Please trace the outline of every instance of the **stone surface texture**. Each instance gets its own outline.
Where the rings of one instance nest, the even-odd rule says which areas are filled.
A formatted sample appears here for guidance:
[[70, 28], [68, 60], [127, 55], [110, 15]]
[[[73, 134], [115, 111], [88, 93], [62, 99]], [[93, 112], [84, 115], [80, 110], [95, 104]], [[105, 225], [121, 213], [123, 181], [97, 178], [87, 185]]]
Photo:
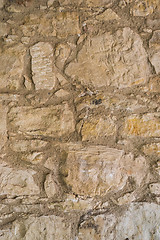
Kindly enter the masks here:
[[160, 99], [160, 0], [8, 0], [0, 0], [0, 240], [132, 240], [160, 240]]

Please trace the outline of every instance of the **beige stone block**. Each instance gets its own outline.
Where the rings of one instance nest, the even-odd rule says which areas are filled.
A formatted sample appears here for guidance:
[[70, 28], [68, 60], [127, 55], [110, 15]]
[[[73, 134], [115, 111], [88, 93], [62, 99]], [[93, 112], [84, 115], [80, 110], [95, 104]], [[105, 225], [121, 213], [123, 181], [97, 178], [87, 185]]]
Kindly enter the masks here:
[[20, 220], [20, 221], [16, 220], [12, 225], [11, 229], [8, 229], [3, 232], [2, 233], [0, 237], [1, 240], [14, 240], [18, 239], [33, 240], [45, 239], [50, 240], [67, 240], [72, 239], [71, 230], [71, 225], [69, 222], [65, 222], [65, 219], [62, 217], [51, 215], [47, 216], [43, 216], [37, 217], [31, 216], [28, 218], [24, 220]]
[[100, 139], [104, 137], [110, 136], [114, 136], [116, 132], [116, 126], [114, 122], [111, 118], [106, 118], [106, 119], [94, 117], [93, 118], [85, 120], [84, 119], [84, 124], [82, 121], [82, 130], [81, 128], [82, 141], [92, 140], [96, 140]]
[[55, 177], [51, 174], [49, 174], [48, 176], [47, 174], [46, 180], [44, 184], [44, 188], [46, 193], [49, 198], [54, 197], [58, 192], [57, 184], [56, 183], [56, 179], [53, 178]]
[[14, 129], [12, 131], [17, 133], [17, 132], [25, 134], [34, 135], [42, 135], [46, 136], [59, 137], [74, 132], [75, 128], [75, 126], [73, 114], [66, 103], [65, 105], [60, 105], [48, 107], [39, 108], [27, 107], [20, 107], [12, 108], [8, 116], [9, 116], [9, 120], [11, 121], [11, 125]]
[[158, 31], [154, 31], [153, 34], [153, 35], [149, 42], [149, 47], [152, 48], [156, 49], [160, 49], [160, 30], [156, 30]]
[[103, 195], [112, 190], [117, 191], [123, 188], [125, 185], [129, 176], [132, 176], [136, 183], [140, 185], [147, 172], [148, 167], [144, 158], [140, 156], [135, 159], [132, 154], [125, 155], [123, 151], [115, 149], [105, 147], [100, 145], [96, 146], [83, 147], [80, 145], [70, 145], [68, 152], [68, 156], [64, 167], [68, 175], [64, 179], [68, 186], [70, 186], [75, 194], [86, 196], [90, 196]]
[[135, 203], [131, 204], [128, 210], [118, 219], [118, 223], [116, 227], [116, 239], [133, 239], [133, 238], [137, 240], [146, 239], [159, 239], [160, 237], [159, 227], [160, 217], [160, 206], [156, 204], [152, 203]]
[[8, 110], [6, 106], [4, 106], [0, 101], [0, 151], [1, 149], [5, 144], [7, 140], [7, 110]]
[[137, 115], [133, 115], [127, 118], [125, 121], [124, 133], [122, 134], [129, 136], [133, 136], [150, 137], [159, 137], [160, 135], [160, 122], [157, 114], [149, 113], [147, 114], [146, 114], [141, 117]]
[[66, 73], [76, 79], [80, 80], [85, 86], [90, 85], [94, 86], [96, 88], [109, 86], [113, 86], [121, 88], [129, 87], [143, 83], [145, 83], [148, 78], [150, 71], [147, 58], [147, 55], [143, 47], [143, 43], [141, 39], [138, 34], [134, 32], [129, 28], [124, 28], [122, 31], [120, 30], [113, 34], [107, 32], [103, 34], [96, 36], [88, 38], [85, 43], [82, 49], [79, 53], [76, 61], [70, 63], [66, 69]]
[[15, 169], [9, 166], [7, 163], [4, 162], [0, 164], [0, 179], [1, 185], [0, 190], [1, 188], [1, 194], [16, 195], [35, 195], [40, 194], [40, 190], [34, 180], [34, 176], [36, 173], [34, 170], [30, 169]]
[[153, 143], [149, 145], [150, 144], [148, 144], [143, 147], [143, 152], [148, 155], [156, 154], [156, 155], [160, 156], [160, 143]]
[[54, 17], [52, 22], [53, 26], [53, 27], [56, 31], [57, 36], [64, 38], [65, 38], [71, 35], [75, 35], [80, 34], [79, 19], [79, 15], [75, 12], [60, 12]]
[[33, 79], [35, 86], [36, 89], [51, 89], [54, 87], [55, 83], [55, 74], [53, 64], [53, 49], [51, 45], [51, 44], [43, 42], [39, 42], [29, 49], [32, 57], [32, 69]]
[[20, 45], [16, 45], [13, 47], [7, 48], [5, 51], [0, 54], [0, 88], [4, 88], [6, 87], [11, 89], [14, 90], [19, 88], [19, 82], [21, 79], [23, 72], [24, 62], [24, 58], [26, 50], [22, 44], [18, 44]]

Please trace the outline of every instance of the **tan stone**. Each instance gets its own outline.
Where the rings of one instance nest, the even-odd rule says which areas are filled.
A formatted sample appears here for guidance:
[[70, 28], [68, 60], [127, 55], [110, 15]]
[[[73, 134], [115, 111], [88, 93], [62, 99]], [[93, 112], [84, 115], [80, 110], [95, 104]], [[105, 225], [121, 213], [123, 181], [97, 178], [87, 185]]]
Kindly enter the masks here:
[[55, 56], [56, 54], [56, 66], [61, 69], [63, 69], [65, 62], [69, 56], [71, 52], [71, 50], [69, 46], [65, 44], [59, 44], [56, 49]]
[[135, 198], [134, 193], [126, 193], [126, 194], [118, 199], [118, 205], [122, 205], [132, 203], [130, 202], [135, 201]]
[[58, 137], [74, 132], [75, 126], [73, 115], [73, 114], [70, 110], [67, 104], [62, 105], [52, 106], [49, 108], [45, 107], [41, 108], [26, 107], [22, 107], [12, 108], [9, 114], [9, 118], [12, 122], [11, 124], [15, 129], [14, 131], [25, 134], [34, 135], [42, 135], [47, 136]]
[[32, 150], [36, 150], [41, 149], [47, 145], [47, 142], [40, 140], [21, 140], [13, 138], [10, 138], [11, 141], [10, 146], [13, 151], [18, 152], [26, 152], [28, 149], [28, 151], [30, 150], [34, 151]]
[[101, 5], [101, 7], [105, 5], [107, 6], [107, 7], [112, 5], [113, 2], [114, 4], [115, 0], [88, 0], [86, 1], [85, 1], [88, 6], [91, 7], [100, 7]]
[[0, 9], [3, 8], [4, 4], [4, 0], [0, 0]]
[[0, 170], [1, 194], [16, 195], [35, 195], [40, 194], [40, 190], [34, 180], [34, 176], [36, 173], [34, 170], [30, 169], [25, 170], [23, 169], [15, 169], [11, 167], [4, 162], [0, 164]]
[[7, 107], [5, 107], [0, 101], [0, 151], [1, 149], [5, 144], [7, 140], [7, 109], [8, 111]]
[[144, 146], [143, 148], [143, 152], [148, 155], [155, 154], [159, 156], [160, 156], [160, 143], [151, 143], [153, 144], [148, 145], [150, 144]]
[[105, 10], [102, 14], [101, 14], [97, 16], [96, 17], [97, 20], [104, 21], [105, 21], [120, 20], [119, 16], [113, 11], [110, 9]]
[[7, 35], [9, 31], [9, 29], [8, 24], [0, 22], [0, 37], [3, 37]]
[[160, 91], [160, 76], [154, 76], [150, 78], [149, 81], [149, 90], [152, 92], [159, 93]]
[[141, 38], [134, 32], [129, 28], [124, 28], [123, 31], [119, 30], [114, 34], [107, 32], [101, 35], [96, 36], [88, 38], [78, 56], [77, 61], [70, 63], [66, 70], [66, 73], [74, 78], [79, 80], [85, 85], [92, 85], [97, 88], [99, 87], [111, 85], [112, 86], [123, 88], [138, 84], [145, 83], [148, 78], [150, 72], [147, 57]]
[[160, 30], [156, 30], [158, 31], [154, 31], [153, 34], [153, 35], [149, 42], [149, 47], [152, 48], [156, 49], [160, 49]]
[[52, 240], [66, 240], [71, 239], [71, 225], [69, 222], [65, 224], [64, 218], [58, 216], [50, 215], [51, 216], [30, 217], [24, 220], [20, 220], [20, 221], [16, 220], [12, 225], [12, 229], [7, 229], [7, 231], [2, 232], [2, 234], [0, 237], [1, 240], [18, 240], [16, 239], [35, 240], [43, 239]]
[[159, 137], [160, 135], [160, 122], [157, 115], [155, 114], [149, 113], [147, 114], [146, 114], [141, 117], [137, 115], [133, 115], [127, 118], [125, 122], [124, 135], [133, 136], [150, 137]]
[[134, 16], [140, 16], [145, 17], [152, 14], [156, 8], [159, 8], [159, 0], [138, 0], [136, 1], [135, 1], [133, 6], [131, 10], [131, 12], [133, 15]]
[[96, 146], [84, 147], [84, 148], [80, 145], [70, 145], [68, 152], [68, 155], [65, 166], [66, 171], [68, 174], [65, 178], [65, 182], [71, 187], [73, 192], [76, 194], [88, 196], [102, 195], [112, 190], [117, 191], [123, 188], [129, 176], [132, 176], [137, 184], [140, 185], [147, 172], [148, 167], [144, 158], [140, 156], [134, 160], [133, 154], [124, 155], [124, 152], [120, 150], [104, 147], [106, 146]]
[[75, 12], [59, 12], [55, 17], [54, 19], [53, 17], [53, 23], [52, 21], [53, 26], [56, 31], [57, 36], [65, 38], [66, 37], [71, 35], [80, 34], [79, 19], [79, 15]]
[[13, 90], [18, 89], [19, 87], [19, 81], [21, 80], [23, 71], [24, 63], [24, 58], [26, 50], [22, 44], [20, 44], [13, 47], [9, 48], [0, 54], [0, 63], [1, 61], [0, 68], [0, 88], [4, 88], [7, 87]]
[[104, 137], [110, 136], [114, 136], [116, 132], [116, 126], [111, 118], [108, 118], [104, 119], [100, 117], [101, 118], [94, 117], [93, 118], [85, 120], [84, 119], [84, 124], [82, 120], [82, 127], [81, 131], [82, 139], [83, 141], [90, 140], [96, 140], [100, 139]]
[[44, 184], [44, 188], [46, 193], [49, 198], [52, 197], [54, 197], [57, 193], [58, 191], [56, 183], [56, 178], [55, 180], [52, 174], [48, 174], [50, 175], [47, 175], [46, 180]]
[[32, 69], [33, 79], [35, 86], [36, 89], [51, 89], [54, 87], [55, 81], [55, 75], [53, 67], [53, 49], [50, 43], [40, 42], [31, 47], [30, 50], [32, 58]]

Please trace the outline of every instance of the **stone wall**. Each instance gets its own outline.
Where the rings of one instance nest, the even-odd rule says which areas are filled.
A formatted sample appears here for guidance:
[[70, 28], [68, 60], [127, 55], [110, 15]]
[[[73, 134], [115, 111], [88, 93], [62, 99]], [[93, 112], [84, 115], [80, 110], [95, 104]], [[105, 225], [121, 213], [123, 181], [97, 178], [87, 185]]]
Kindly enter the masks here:
[[0, 157], [0, 240], [142, 240], [160, 240], [160, 235], [160, 87], [160, 0], [27, 0], [0, 0]]

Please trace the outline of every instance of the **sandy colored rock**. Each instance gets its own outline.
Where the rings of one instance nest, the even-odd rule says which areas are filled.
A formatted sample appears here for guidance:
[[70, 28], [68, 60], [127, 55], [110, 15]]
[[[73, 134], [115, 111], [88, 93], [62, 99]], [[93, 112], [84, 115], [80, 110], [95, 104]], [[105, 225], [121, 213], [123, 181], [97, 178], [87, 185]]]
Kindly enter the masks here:
[[39, 42], [29, 49], [32, 57], [32, 69], [33, 79], [35, 86], [36, 89], [51, 89], [54, 87], [55, 81], [55, 75], [53, 67], [53, 49], [51, 45], [51, 44], [43, 42]]
[[59, 240], [66, 240], [71, 239], [71, 228], [70, 224], [65, 223], [63, 218], [58, 216], [51, 215], [51, 216], [31, 217], [25, 220], [19, 221], [15, 221], [12, 226], [12, 229], [5, 232], [0, 237], [1, 240], [14, 240], [18, 239], [33, 240], [45, 239], [50, 240], [54, 240], [52, 239]]
[[151, 192], [152, 193], [156, 195], [160, 195], [160, 183], [152, 183], [152, 185], [151, 183], [149, 187]]
[[108, 7], [112, 5], [115, 1], [116, 0], [87, 0], [86, 3], [89, 7], [100, 7], [101, 5], [101, 7], [105, 5]]
[[153, 34], [153, 35], [149, 42], [149, 47], [152, 48], [156, 49], [160, 49], [160, 30], [156, 30], [158, 31], [154, 31]]
[[0, 37], [2, 37], [6, 36], [9, 32], [9, 26], [5, 23], [0, 22]]
[[4, 162], [0, 164], [0, 172], [1, 190], [1, 194], [16, 195], [35, 195], [40, 194], [40, 190], [34, 180], [34, 176], [36, 173], [34, 170], [30, 169], [25, 169], [27, 170], [21, 169], [15, 169], [11, 167]]
[[145, 83], [148, 78], [149, 70], [149, 66], [147, 62], [147, 55], [143, 47], [142, 39], [134, 32], [129, 28], [124, 28], [123, 31], [119, 30], [113, 35], [108, 32], [88, 39], [85, 43], [82, 49], [78, 55], [77, 61], [70, 63], [66, 70], [66, 73], [74, 78], [79, 80], [85, 85], [92, 85], [97, 88], [98, 87], [104, 87], [109, 85], [121, 88], [123, 88], [138, 84]]
[[160, 156], [160, 143], [151, 143], [153, 144], [148, 145], [150, 144], [144, 146], [143, 149], [144, 153], [148, 155], [155, 154], [159, 156]]
[[18, 44], [13, 47], [8, 48], [0, 54], [0, 63], [1, 61], [0, 68], [0, 88], [8, 88], [14, 90], [19, 88], [19, 84], [22, 77], [23, 70], [24, 64], [24, 58], [26, 50], [22, 44]]
[[160, 219], [160, 206], [153, 203], [135, 203], [131, 204], [128, 210], [120, 217], [118, 221], [118, 225], [116, 227], [116, 239], [120, 240], [129, 239], [133, 239], [133, 235], [136, 240], [147, 239], [159, 239], [160, 237], [159, 227]]
[[124, 135], [129, 136], [133, 136], [150, 137], [159, 137], [160, 135], [160, 122], [158, 116], [158, 115], [150, 113], [146, 114], [141, 117], [137, 115], [133, 115], [126, 119], [125, 123], [124, 134]]
[[133, 15], [134, 16], [138, 16], [145, 17], [152, 14], [156, 8], [159, 8], [159, 0], [148, 0], [150, 1], [144, 0], [137, 0], [132, 2], [134, 3], [134, 4], [132, 8], [131, 7], [131, 12]]
[[104, 21], [105, 21], [120, 20], [119, 16], [113, 11], [110, 9], [105, 10], [102, 14], [101, 14], [97, 16], [96, 17], [97, 20]]
[[145, 159], [141, 156], [135, 159], [132, 154], [124, 155], [124, 152], [120, 150], [104, 147], [106, 146], [91, 146], [82, 148], [82, 146], [78, 145], [71, 145], [68, 151], [68, 155], [65, 166], [66, 171], [68, 174], [65, 178], [67, 185], [71, 187], [73, 192], [80, 195], [89, 196], [101, 195], [101, 196], [111, 190], [119, 190], [123, 188], [129, 176], [133, 177], [138, 185], [142, 182], [143, 179], [146, 174], [147, 167]]
[[3, 8], [4, 4], [4, 0], [0, 0], [0, 9]]
[[151, 92], [158, 93], [160, 92], [160, 76], [158, 75], [159, 76], [154, 76], [149, 79], [149, 89]]
[[2, 103], [1, 101], [0, 103], [0, 149], [4, 146], [7, 140], [7, 109], [8, 111], [7, 107], [5, 107]]
[[100, 139], [104, 137], [110, 136], [114, 136], [116, 132], [116, 125], [115, 125], [113, 120], [110, 118], [109, 117], [107, 118], [106, 119], [93, 117], [93, 118], [88, 119], [83, 121], [82, 122], [81, 134], [82, 136], [82, 141], [92, 140], [96, 140]]
[[58, 37], [60, 37], [64, 38], [71, 35], [80, 34], [79, 19], [79, 15], [75, 12], [59, 12], [53, 19], [52, 23]]
[[12, 108], [9, 114], [9, 118], [12, 122], [11, 125], [12, 125], [14, 129], [13, 131], [17, 131], [20, 133], [32, 135], [42, 135], [47, 136], [58, 137], [74, 132], [75, 126], [74, 121], [73, 114], [70, 110], [67, 104], [65, 104], [62, 106], [58, 105], [54, 107], [55, 106], [48, 108], [44, 108], [22, 107]]

